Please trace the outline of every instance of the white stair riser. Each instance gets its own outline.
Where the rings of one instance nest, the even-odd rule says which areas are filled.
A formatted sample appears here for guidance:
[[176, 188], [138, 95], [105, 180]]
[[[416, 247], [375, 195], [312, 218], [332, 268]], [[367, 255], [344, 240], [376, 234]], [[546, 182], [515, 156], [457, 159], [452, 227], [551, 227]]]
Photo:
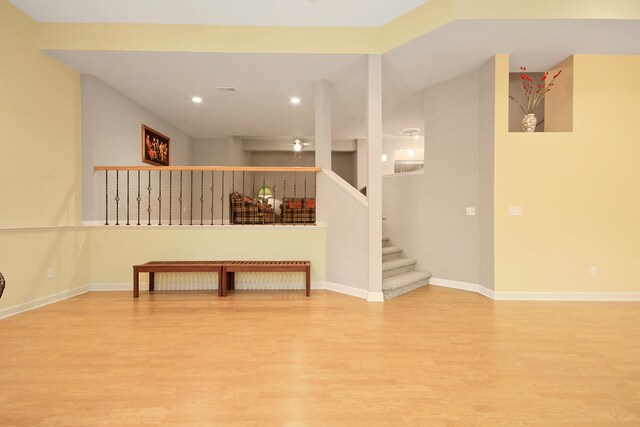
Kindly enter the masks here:
[[402, 252], [396, 252], [398, 253], [383, 254], [382, 258], [382, 262], [385, 262], [402, 258]]
[[385, 279], [396, 275], [405, 273], [410, 272], [415, 270], [415, 264], [411, 264], [413, 265], [403, 266], [398, 268], [392, 269], [385, 271], [382, 272], [382, 278]]
[[428, 285], [428, 279], [423, 279], [425, 280], [420, 280], [416, 282], [411, 283], [402, 287], [387, 291], [383, 290], [383, 296], [385, 301], [391, 299], [392, 299], [410, 292], [417, 289]]

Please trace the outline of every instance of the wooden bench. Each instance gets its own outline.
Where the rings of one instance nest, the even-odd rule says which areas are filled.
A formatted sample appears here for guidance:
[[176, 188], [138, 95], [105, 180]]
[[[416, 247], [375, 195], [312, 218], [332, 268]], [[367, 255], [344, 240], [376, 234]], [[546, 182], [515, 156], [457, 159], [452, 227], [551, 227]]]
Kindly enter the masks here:
[[166, 272], [216, 272], [218, 276], [218, 297], [226, 297], [228, 289], [235, 290], [235, 272], [304, 272], [306, 276], [306, 296], [310, 296], [310, 261], [154, 261], [133, 266], [133, 298], [139, 298], [139, 272], [149, 272], [149, 291], [153, 292], [155, 288], [155, 273]]
[[[218, 275], [218, 283], [221, 284], [222, 272], [222, 263], [218, 261], [154, 261], [143, 264], [133, 266], [133, 298], [139, 298], [139, 273], [144, 272], [149, 272], [149, 291], [153, 293], [155, 286], [154, 274], [162, 272], [216, 272]], [[222, 296], [222, 290], [220, 284], [218, 287], [218, 296]]]
[[218, 287], [222, 289], [222, 297], [227, 296], [228, 289], [235, 290], [235, 272], [304, 272], [306, 276], [305, 291], [306, 289], [306, 296], [310, 296], [310, 261], [224, 261], [222, 268], [222, 286]]

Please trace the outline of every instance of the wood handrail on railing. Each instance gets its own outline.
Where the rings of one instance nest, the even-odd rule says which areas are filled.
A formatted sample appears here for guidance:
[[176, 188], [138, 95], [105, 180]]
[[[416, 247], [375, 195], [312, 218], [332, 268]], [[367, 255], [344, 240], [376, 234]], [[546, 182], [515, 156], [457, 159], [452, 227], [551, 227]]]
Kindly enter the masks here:
[[259, 167], [237, 166], [164, 166], [160, 167], [150, 166], [95, 166], [94, 171], [115, 171], [117, 170], [124, 171], [128, 170], [133, 171], [225, 171], [248, 172], [318, 172], [322, 170], [320, 167]]
[[[317, 167], [267, 167], [231, 166], [95, 166], [94, 170], [104, 177], [104, 199], [105, 225], [120, 225], [120, 220], [126, 225], [206, 225], [225, 224], [225, 212], [229, 218], [227, 224], [315, 224], [316, 173], [322, 170]], [[278, 207], [281, 211], [278, 218]]]

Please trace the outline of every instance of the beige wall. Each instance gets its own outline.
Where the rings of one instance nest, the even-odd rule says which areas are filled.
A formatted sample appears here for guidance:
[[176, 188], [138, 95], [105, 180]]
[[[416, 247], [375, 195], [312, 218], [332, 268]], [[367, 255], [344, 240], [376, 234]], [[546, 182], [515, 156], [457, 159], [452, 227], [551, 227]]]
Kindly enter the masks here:
[[[51, 227], [79, 225], [81, 214], [81, 141], [80, 78], [78, 74], [37, 49], [35, 45], [37, 24], [4, 0], [0, 4], [0, 124], [4, 136], [0, 140], [0, 270], [6, 279], [7, 287], [0, 303], [0, 309], [41, 299], [56, 294], [64, 294], [87, 283], [89, 269], [85, 250], [88, 240], [87, 232], [74, 227]], [[47, 279], [48, 267], [54, 268], [54, 278]]]
[[37, 24], [4, 0], [0, 4], [0, 91], [0, 128], [4, 134], [0, 141], [0, 193], [2, 204], [0, 211], [0, 227], [30, 226], [71, 225], [79, 223], [81, 214], [81, 140], [80, 77], [76, 72], [37, 49], [35, 44]]
[[90, 234], [92, 239], [90, 281], [94, 284], [107, 283], [132, 283], [132, 265], [154, 260], [189, 260], [226, 259], [249, 260], [253, 259], [268, 260], [310, 260], [312, 265], [311, 274], [311, 281], [325, 281], [325, 227], [299, 227], [292, 229], [287, 227], [269, 226], [217, 226], [213, 227], [93, 227]]
[[[0, 303], [0, 318], [3, 309], [35, 301], [58, 294], [62, 294], [89, 284], [89, 270], [90, 238], [88, 229], [81, 227], [65, 227], [59, 228], [0, 230], [0, 270], [6, 280], [6, 288]], [[53, 278], [48, 278], [48, 268], [53, 268]]]
[[[637, 128], [640, 66], [640, 56], [616, 56], [574, 55], [573, 132], [562, 132], [527, 134], [506, 132], [508, 71], [508, 56], [499, 54], [496, 66], [495, 169], [495, 257], [496, 291], [512, 292], [640, 292], [637, 268], [640, 263], [640, 221], [638, 215], [640, 208], [640, 147]], [[522, 206], [523, 216], [508, 216], [509, 206]], [[598, 269], [597, 277], [590, 274], [592, 265]]]

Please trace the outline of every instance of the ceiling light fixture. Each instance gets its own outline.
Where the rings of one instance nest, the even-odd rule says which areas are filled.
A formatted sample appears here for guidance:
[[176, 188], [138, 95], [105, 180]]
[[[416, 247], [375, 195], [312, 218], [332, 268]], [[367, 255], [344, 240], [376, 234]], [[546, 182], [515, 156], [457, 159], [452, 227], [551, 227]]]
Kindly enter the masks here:
[[388, 159], [388, 158], [387, 154], [382, 154], [381, 157], [382, 162], [386, 162]]
[[407, 151], [407, 156], [413, 158], [415, 155], [415, 151], [413, 148], [413, 142], [414, 138], [416, 140], [420, 139], [420, 135], [418, 134], [422, 131], [421, 130], [420, 128], [405, 128], [400, 131], [399, 134], [405, 136], [409, 136], [410, 138], [410, 147]]
[[300, 139], [295, 139], [293, 145], [294, 158], [295, 157], [301, 157], [302, 153], [302, 143]]
[[297, 97], [294, 97], [290, 98], [290, 103], [295, 105], [300, 104], [301, 100], [301, 99]]
[[201, 97], [195, 96], [191, 98], [192, 102], [197, 103], [202, 103], [202, 101], [203, 101]]

